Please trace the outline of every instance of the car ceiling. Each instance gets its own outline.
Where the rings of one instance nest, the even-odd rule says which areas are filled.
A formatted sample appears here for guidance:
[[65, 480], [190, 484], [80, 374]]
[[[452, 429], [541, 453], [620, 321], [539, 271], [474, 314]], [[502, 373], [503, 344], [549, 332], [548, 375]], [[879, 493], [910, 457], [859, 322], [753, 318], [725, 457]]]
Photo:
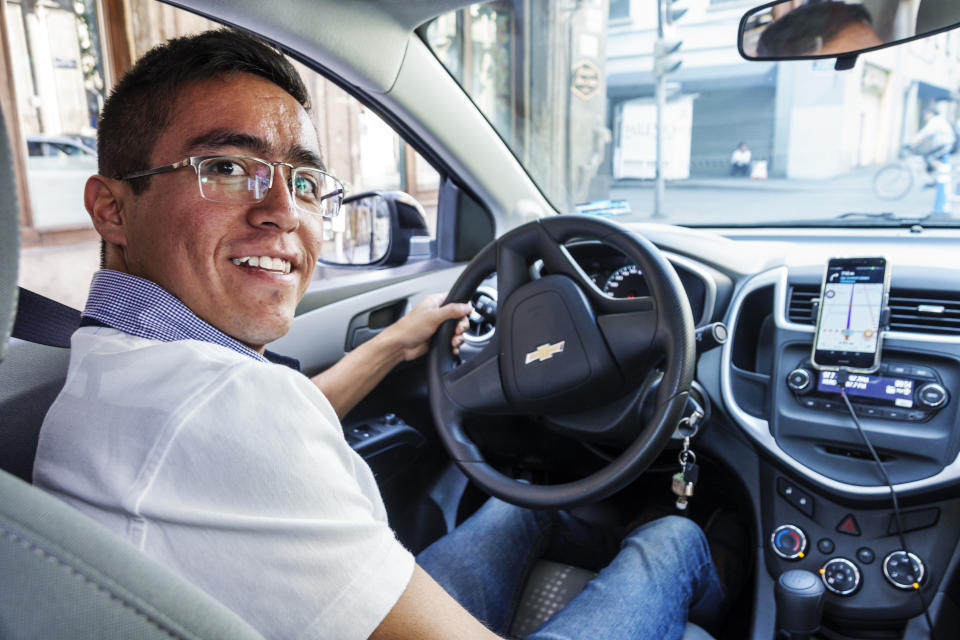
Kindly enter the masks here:
[[436, 16], [471, 3], [464, 0], [350, 0], [319, 0], [293, 2], [297, 10], [277, 10], [276, 3], [259, 0], [176, 0], [167, 3], [255, 32], [298, 51], [312, 59], [325, 61], [335, 74], [368, 93], [387, 93], [397, 79], [412, 30]]

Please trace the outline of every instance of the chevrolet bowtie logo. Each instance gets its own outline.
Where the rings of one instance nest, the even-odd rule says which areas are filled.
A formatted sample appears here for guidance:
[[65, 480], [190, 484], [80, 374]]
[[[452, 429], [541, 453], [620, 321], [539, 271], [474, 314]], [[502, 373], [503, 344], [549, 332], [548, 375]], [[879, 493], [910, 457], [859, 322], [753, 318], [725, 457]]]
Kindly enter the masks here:
[[553, 357], [554, 354], [561, 353], [564, 349], [565, 341], [561, 341], [554, 344], [544, 344], [537, 347], [536, 350], [526, 354], [525, 365], [529, 364], [536, 361], [545, 361]]

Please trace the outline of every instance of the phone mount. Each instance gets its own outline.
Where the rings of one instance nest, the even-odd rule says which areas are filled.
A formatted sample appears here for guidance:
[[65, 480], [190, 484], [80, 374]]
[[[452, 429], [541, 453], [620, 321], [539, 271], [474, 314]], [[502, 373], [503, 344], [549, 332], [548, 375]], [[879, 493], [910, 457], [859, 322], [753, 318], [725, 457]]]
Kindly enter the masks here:
[[[879, 326], [881, 331], [885, 331], [889, 330], [889, 325], [891, 310], [889, 306], [884, 306], [881, 310]], [[816, 324], [819, 313], [819, 309], [821, 302], [821, 297], [813, 298], [811, 309], [810, 318], [813, 324]]]

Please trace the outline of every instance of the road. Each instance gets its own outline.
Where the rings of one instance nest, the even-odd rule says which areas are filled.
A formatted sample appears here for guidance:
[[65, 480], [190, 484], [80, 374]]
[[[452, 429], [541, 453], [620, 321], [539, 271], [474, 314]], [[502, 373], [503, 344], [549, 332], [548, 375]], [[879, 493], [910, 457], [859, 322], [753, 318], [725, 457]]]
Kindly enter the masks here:
[[[895, 201], [884, 200], [875, 195], [872, 188], [872, 179], [877, 167], [868, 167], [855, 170], [843, 176], [826, 180], [809, 180], [725, 178], [695, 179], [667, 183], [664, 210], [667, 216], [661, 221], [669, 223], [701, 225], [735, 223], [763, 223], [776, 221], [828, 219], [847, 212], [891, 212], [898, 216], [921, 217], [932, 212], [935, 198], [935, 189], [922, 189], [918, 175], [914, 188], [903, 198]], [[609, 199], [628, 201], [633, 214], [616, 218], [625, 221], [648, 220], [652, 217], [654, 191], [652, 181], [635, 180], [613, 183]], [[953, 216], [960, 216], [960, 200], [952, 203]]]

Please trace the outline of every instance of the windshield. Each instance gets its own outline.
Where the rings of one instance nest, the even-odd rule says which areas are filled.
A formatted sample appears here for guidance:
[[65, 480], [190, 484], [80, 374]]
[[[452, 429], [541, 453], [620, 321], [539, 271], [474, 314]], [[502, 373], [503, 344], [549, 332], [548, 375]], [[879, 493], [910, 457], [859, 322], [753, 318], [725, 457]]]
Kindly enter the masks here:
[[[960, 210], [957, 188], [960, 160], [950, 162], [956, 145], [957, 89], [960, 84], [960, 30], [859, 56], [853, 70], [835, 71], [833, 60], [747, 62], [737, 52], [738, 21], [756, 2], [709, 0], [664, 6], [660, 22], [655, 0], [485, 2], [437, 18], [420, 31], [431, 49], [477, 105], [558, 212], [594, 213], [624, 220], [653, 220], [697, 226], [798, 224], [876, 226], [905, 224], [956, 225], [951, 209]], [[878, 34], [913, 18], [920, 0], [863, 0], [874, 9]]]

